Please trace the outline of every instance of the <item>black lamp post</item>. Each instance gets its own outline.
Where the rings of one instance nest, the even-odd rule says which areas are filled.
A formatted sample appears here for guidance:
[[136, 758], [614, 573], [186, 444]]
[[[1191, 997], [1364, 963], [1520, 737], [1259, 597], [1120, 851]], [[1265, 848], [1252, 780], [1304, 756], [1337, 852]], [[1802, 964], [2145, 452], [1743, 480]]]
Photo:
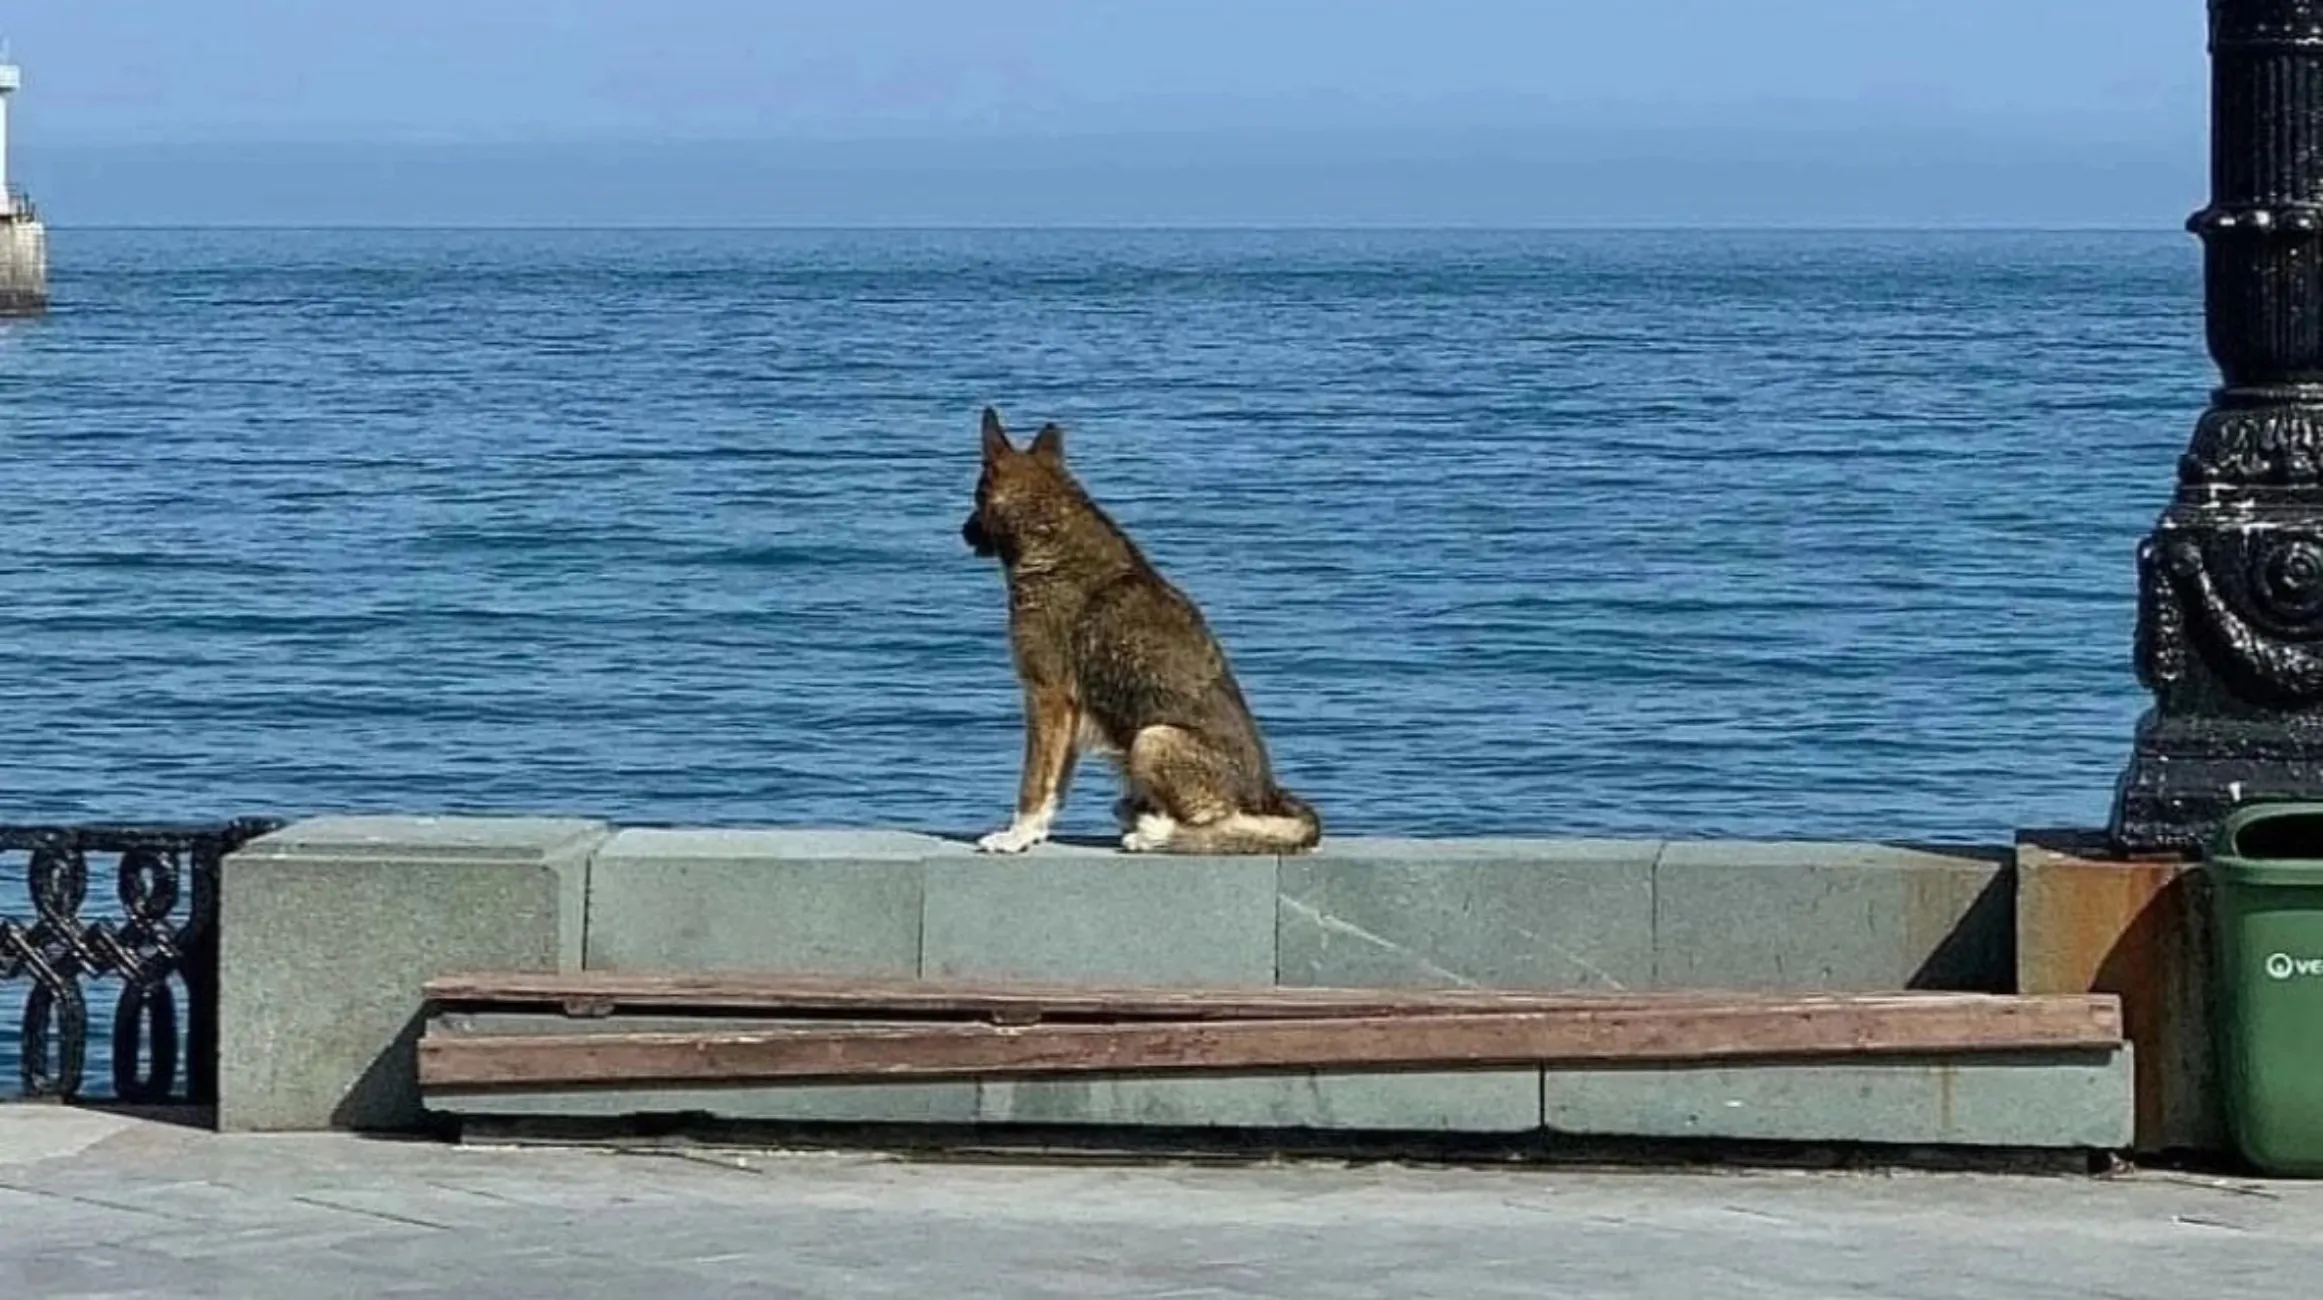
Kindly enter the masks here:
[[2212, 83], [2211, 202], [2188, 223], [2205, 244], [2207, 344], [2223, 378], [2181, 461], [2176, 496], [2141, 549], [2136, 666], [2155, 703], [2138, 726], [2133, 756], [2119, 786], [2111, 828], [2117, 847], [2131, 853], [2195, 849], [2230, 807], [2253, 799], [2323, 796], [2323, 0], [2210, 0]]

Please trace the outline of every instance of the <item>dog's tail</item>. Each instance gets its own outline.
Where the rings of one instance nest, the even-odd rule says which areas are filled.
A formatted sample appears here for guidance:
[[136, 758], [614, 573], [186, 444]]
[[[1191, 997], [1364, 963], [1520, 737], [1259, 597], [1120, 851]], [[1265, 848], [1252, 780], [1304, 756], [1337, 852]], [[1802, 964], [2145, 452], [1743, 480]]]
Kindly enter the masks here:
[[1299, 833], [1291, 851], [1305, 851], [1319, 844], [1323, 834], [1322, 819], [1313, 807], [1297, 796], [1277, 786], [1271, 791], [1272, 801], [1271, 813], [1278, 817], [1287, 818], [1296, 823]]
[[1259, 810], [1235, 813], [1204, 826], [1182, 826], [1167, 847], [1174, 852], [1196, 854], [1302, 853], [1315, 847], [1323, 837], [1321, 818], [1309, 804], [1277, 786], [1270, 791], [1266, 804]]

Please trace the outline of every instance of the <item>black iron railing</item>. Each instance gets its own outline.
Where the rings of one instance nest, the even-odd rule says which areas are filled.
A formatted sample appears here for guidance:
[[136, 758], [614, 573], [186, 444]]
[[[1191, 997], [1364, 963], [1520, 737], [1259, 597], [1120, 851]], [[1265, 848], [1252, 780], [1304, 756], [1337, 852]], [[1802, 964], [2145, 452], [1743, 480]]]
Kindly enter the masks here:
[[[215, 1102], [216, 1086], [218, 882], [221, 861], [245, 841], [279, 827], [279, 821], [250, 820], [201, 827], [0, 827], [0, 985], [26, 983], [18, 1045], [21, 1096], [75, 1099], [85, 1094], [92, 991], [118, 985], [111, 1018], [111, 1097], [136, 1104]], [[91, 873], [109, 868], [113, 886], [91, 899]], [[0, 1047], [11, 1031], [0, 1023]]]

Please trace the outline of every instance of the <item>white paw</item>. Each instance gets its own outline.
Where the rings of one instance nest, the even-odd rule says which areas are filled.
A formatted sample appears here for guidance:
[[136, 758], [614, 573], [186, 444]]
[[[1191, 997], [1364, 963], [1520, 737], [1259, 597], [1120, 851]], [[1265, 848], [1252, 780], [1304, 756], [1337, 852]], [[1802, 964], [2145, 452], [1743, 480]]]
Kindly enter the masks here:
[[1029, 813], [1019, 810], [1007, 828], [984, 836], [977, 843], [981, 852], [1015, 854], [1047, 840], [1057, 812], [1056, 801], [1050, 800]]
[[989, 853], [1015, 854], [1024, 852], [1047, 838], [1045, 831], [1023, 826], [1013, 825], [1008, 828], [985, 835], [976, 843], [979, 851]]
[[1169, 844], [1176, 829], [1175, 821], [1162, 814], [1147, 813], [1139, 817], [1136, 829], [1124, 835], [1121, 842], [1125, 851], [1135, 853], [1160, 851]]

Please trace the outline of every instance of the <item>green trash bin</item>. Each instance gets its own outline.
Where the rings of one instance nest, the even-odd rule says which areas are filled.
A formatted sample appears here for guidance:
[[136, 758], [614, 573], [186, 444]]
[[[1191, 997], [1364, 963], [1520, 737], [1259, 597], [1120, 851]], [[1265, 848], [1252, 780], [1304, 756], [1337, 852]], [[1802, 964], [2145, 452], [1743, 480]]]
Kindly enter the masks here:
[[2282, 802], [2247, 805], [2228, 816], [2214, 838], [2208, 860], [2215, 916], [2215, 1015], [2225, 1116], [2236, 1145], [2250, 1163], [2271, 1175], [2323, 1177], [2323, 803]]

